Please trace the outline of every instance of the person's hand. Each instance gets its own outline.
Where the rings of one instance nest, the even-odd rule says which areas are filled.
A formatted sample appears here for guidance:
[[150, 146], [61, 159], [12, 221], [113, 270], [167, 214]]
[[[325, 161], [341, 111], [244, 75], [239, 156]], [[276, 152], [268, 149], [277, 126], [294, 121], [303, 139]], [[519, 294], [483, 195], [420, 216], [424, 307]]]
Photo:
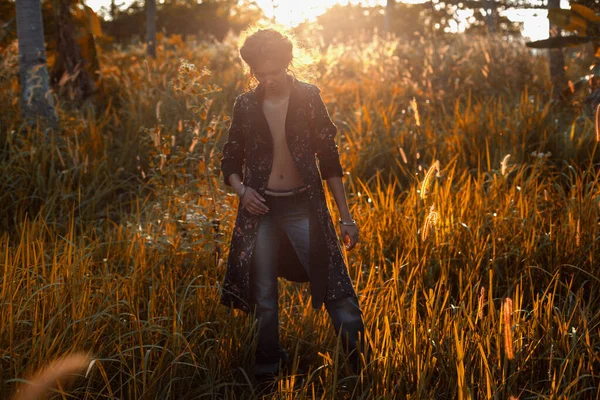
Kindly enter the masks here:
[[251, 187], [246, 187], [246, 189], [243, 193], [240, 200], [243, 206], [250, 214], [255, 215], [260, 215], [265, 214], [270, 210], [264, 203], [266, 200], [261, 196]]
[[348, 225], [340, 224], [340, 229], [343, 241], [348, 251], [352, 250], [358, 242], [359, 236], [358, 228], [356, 224], [352, 225]]

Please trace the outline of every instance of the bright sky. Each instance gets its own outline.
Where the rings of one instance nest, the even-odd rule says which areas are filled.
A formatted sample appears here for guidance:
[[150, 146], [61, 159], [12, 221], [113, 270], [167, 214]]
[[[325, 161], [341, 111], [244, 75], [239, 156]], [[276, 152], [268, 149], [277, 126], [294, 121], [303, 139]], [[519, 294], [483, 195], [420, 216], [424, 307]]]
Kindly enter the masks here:
[[[344, 5], [350, 3], [356, 4], [361, 3], [367, 5], [385, 4], [387, 0], [269, 0], [256, 0], [257, 4], [264, 10], [265, 15], [270, 18], [275, 14], [276, 21], [284, 25], [294, 26], [306, 20], [313, 20], [328, 8], [337, 3]], [[524, 22], [523, 36], [529, 37], [533, 40], [543, 39], [548, 37], [548, 21], [546, 17], [547, 13], [543, 10], [512, 10], [505, 13], [510, 20]], [[97, 12], [103, 6], [108, 7], [111, 0], [86, 0], [86, 3]], [[403, 0], [404, 3], [420, 3], [427, 0]], [[568, 0], [561, 0], [561, 8], [569, 8]], [[132, 0], [117, 0], [117, 4], [129, 4]], [[471, 13], [467, 12], [460, 16], [466, 19]]]

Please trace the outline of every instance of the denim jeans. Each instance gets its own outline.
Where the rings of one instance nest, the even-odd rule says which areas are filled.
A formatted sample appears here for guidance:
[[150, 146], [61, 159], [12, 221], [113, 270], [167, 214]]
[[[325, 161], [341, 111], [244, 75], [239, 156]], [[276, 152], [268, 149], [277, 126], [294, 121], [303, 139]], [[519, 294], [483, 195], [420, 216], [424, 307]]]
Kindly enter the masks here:
[[[261, 216], [258, 229], [251, 267], [251, 287], [256, 305], [256, 314], [259, 330], [255, 359], [255, 374], [278, 373], [279, 363], [284, 352], [279, 345], [279, 326], [277, 272], [277, 252], [282, 235], [287, 235], [307, 273], [310, 271], [309, 258], [310, 251], [309, 236], [312, 229], [320, 229], [310, 214], [310, 202], [307, 192], [291, 196], [279, 197], [264, 195], [269, 212]], [[324, 302], [336, 333], [341, 333], [342, 344], [351, 361], [353, 368], [357, 369], [359, 364], [358, 348], [358, 336], [365, 332], [361, 312], [355, 297], [350, 297]]]

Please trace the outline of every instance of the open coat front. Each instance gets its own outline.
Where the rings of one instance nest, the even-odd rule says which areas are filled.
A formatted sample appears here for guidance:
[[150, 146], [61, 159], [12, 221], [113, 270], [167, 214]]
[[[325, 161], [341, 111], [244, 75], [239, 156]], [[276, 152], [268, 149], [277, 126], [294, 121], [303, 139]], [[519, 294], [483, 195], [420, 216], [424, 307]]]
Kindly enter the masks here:
[[[310, 281], [313, 307], [319, 309], [324, 301], [356, 296], [341, 251], [338, 239], [326, 201], [322, 179], [343, 175], [335, 138], [337, 128], [332, 122], [316, 86], [293, 79], [285, 125], [285, 133], [290, 153], [307, 189], [314, 215], [320, 229], [313, 229], [320, 234], [310, 236], [310, 277], [306, 274], [288, 238], [284, 236], [279, 251], [279, 276], [297, 282]], [[223, 147], [221, 166], [225, 183], [229, 186], [228, 177], [235, 172], [241, 177], [245, 185], [254, 188], [262, 197], [267, 186], [273, 161], [273, 142], [268, 123], [262, 110], [264, 87], [260, 85], [255, 89], [236, 97], [228, 140]], [[248, 312], [252, 311], [254, 303], [250, 287], [250, 266], [260, 215], [251, 215], [240, 203], [232, 235], [226, 273], [222, 288], [221, 303]]]

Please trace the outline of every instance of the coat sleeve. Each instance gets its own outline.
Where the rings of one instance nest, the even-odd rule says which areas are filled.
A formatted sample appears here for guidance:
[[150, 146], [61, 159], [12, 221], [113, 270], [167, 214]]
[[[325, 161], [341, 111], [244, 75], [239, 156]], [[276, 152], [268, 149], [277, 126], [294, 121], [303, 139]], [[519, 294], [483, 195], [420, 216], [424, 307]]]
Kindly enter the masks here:
[[315, 151], [319, 161], [319, 168], [321, 173], [322, 179], [326, 179], [337, 176], [342, 177], [343, 173], [339, 157], [338, 147], [335, 141], [335, 137], [337, 133], [337, 128], [332, 121], [324, 103], [320, 95], [320, 89], [314, 86], [311, 92], [311, 116], [313, 128], [313, 139]]
[[230, 175], [235, 173], [238, 174], [243, 182], [243, 167], [245, 159], [245, 139], [243, 129], [243, 118], [240, 105], [241, 102], [238, 96], [234, 104], [231, 123], [228, 134], [228, 140], [223, 146], [222, 151], [221, 166], [224, 182], [226, 185], [231, 186], [228, 180]]

